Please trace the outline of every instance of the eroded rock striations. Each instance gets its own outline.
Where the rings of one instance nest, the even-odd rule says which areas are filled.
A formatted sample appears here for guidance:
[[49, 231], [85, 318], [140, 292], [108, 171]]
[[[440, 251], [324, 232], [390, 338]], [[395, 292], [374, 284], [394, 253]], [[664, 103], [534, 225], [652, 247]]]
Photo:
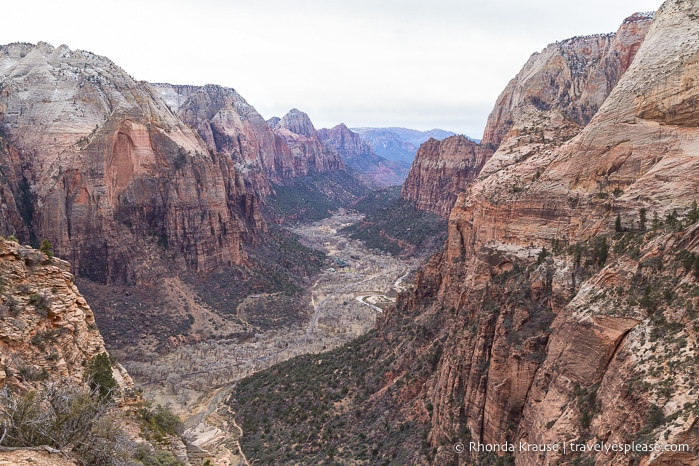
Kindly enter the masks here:
[[[439, 146], [433, 141], [421, 145], [403, 189], [402, 197], [416, 202], [417, 207], [447, 217], [459, 192], [465, 189], [478, 174], [495, 150], [500, 149], [496, 161], [489, 164], [487, 170], [500, 170], [504, 165], [517, 162], [535, 153], [557, 147], [579, 133], [597, 111], [631, 63], [649, 27], [650, 17], [646, 14], [636, 14], [626, 19], [616, 33], [573, 38], [549, 45], [542, 52], [533, 54], [523, 68], [500, 95], [489, 118], [480, 144], [464, 141]], [[520, 181], [514, 180], [511, 189], [519, 189]]]
[[[0, 238], [0, 387], [7, 386], [24, 390], [33, 389], [46, 380], [70, 380], [78, 384], [83, 384], [87, 362], [106, 351], [102, 337], [95, 324], [94, 314], [74, 283], [68, 262], [56, 258], [50, 259], [40, 251]], [[112, 368], [113, 375], [122, 393], [133, 388], [133, 381], [119, 364], [115, 363]]]
[[86, 52], [40, 44], [11, 44], [0, 49], [0, 68], [2, 72], [2, 93], [0, 97], [0, 121], [5, 143], [4, 151], [10, 154], [3, 166], [8, 182], [3, 189], [13, 193], [15, 207], [8, 195], [3, 200], [8, 209], [19, 211], [23, 220], [23, 229], [9, 223], [5, 231], [28, 241], [38, 235], [50, 239], [58, 253], [72, 262], [77, 274], [102, 283], [143, 283], [155, 270], [167, 267], [158, 257], [169, 254], [180, 267], [206, 272], [221, 266], [245, 263], [244, 241], [262, 224], [253, 199], [240, 180], [233, 160], [210, 152], [204, 141], [173, 113], [156, 90], [146, 83], [137, 82], [107, 59]]
[[401, 197], [409, 201], [413, 201], [418, 209], [429, 211], [446, 218], [449, 214], [458, 194], [465, 189], [478, 175], [490, 153], [464, 136], [452, 136], [441, 141], [431, 139], [421, 145], [417, 153], [409, 174], [402, 187]]
[[313, 125], [307, 114], [296, 109], [292, 109], [280, 119], [275, 117], [267, 121], [269, 126], [277, 137], [277, 148], [284, 163], [280, 164], [281, 178], [289, 178], [306, 175], [313, 172], [320, 173], [344, 169], [345, 165], [338, 153], [330, 148], [323, 146]]
[[516, 450], [513, 455], [517, 465], [535, 465], [589, 459], [598, 464], [614, 464], [634, 458], [642, 464], [697, 464], [699, 399], [691, 381], [696, 378], [697, 317], [691, 291], [699, 288], [689, 260], [678, 266], [677, 257], [694, 257], [698, 250], [696, 201], [699, 188], [694, 174], [699, 170], [695, 154], [699, 131], [690, 113], [683, 110], [693, 100], [693, 87], [686, 84], [694, 73], [696, 50], [686, 47], [699, 41], [699, 28], [692, 18], [699, 12], [690, 1], [668, 0], [659, 11], [640, 48], [650, 17], [637, 15], [626, 20], [616, 36], [596, 36], [557, 43], [534, 56], [499, 99], [484, 139], [499, 146], [474, 183], [459, 197], [451, 214], [445, 251], [420, 274], [415, 292], [386, 317], [385, 328], [394, 328], [403, 313], [416, 312], [414, 320], [434, 329], [443, 356], [423, 391], [431, 406], [429, 442], [437, 449], [435, 464], [471, 464], [477, 454], [454, 455], [449, 442], [473, 440], [486, 444], [516, 443], [640, 443], [689, 444], [692, 451], [626, 455], [612, 452], [563, 453]]

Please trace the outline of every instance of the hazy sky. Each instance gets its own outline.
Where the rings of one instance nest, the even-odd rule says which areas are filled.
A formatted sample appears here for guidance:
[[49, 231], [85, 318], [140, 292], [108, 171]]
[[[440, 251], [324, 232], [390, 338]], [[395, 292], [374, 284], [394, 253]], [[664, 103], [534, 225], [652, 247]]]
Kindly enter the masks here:
[[402, 126], [425, 130], [437, 127], [480, 138], [487, 116], [500, 92], [531, 55], [553, 41], [577, 35], [615, 31], [624, 18], [637, 11], [657, 10], [662, 0], [588, 0], [582, 3], [557, 0], [419, 0], [294, 0], [127, 0], [98, 2], [78, 0], [23, 0], [3, 9], [0, 43], [42, 41], [105, 55], [137, 79], [178, 84], [219, 84], [234, 88], [266, 118], [281, 116], [294, 106], [308, 113], [318, 129], [343, 122], [350, 126]]

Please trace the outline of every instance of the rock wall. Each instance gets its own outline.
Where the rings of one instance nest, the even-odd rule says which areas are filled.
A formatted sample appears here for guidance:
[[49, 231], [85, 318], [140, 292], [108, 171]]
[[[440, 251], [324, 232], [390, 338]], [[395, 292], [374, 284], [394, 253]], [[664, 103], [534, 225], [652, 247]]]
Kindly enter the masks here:
[[[539, 152], [546, 151], [559, 146], [579, 133], [597, 111], [631, 63], [647, 32], [652, 15], [636, 14], [626, 19], [617, 33], [573, 38], [549, 45], [542, 52], [533, 54], [523, 68], [500, 95], [490, 115], [480, 145], [466, 140], [441, 147], [434, 141], [429, 141], [421, 146], [403, 188], [402, 197], [416, 202], [418, 208], [447, 217], [456, 198], [478, 175], [488, 159], [498, 150], [496, 161], [489, 163], [486, 169], [488, 174]], [[521, 179], [513, 181], [512, 189], [520, 189]]]
[[247, 188], [242, 172], [233, 159], [215, 152], [172, 111], [156, 89], [143, 82], [137, 82], [110, 61], [87, 52], [40, 44], [9, 44], [0, 50], [0, 68], [3, 72], [0, 100], [0, 125], [5, 143], [3, 151], [11, 155], [2, 168], [7, 180], [2, 189], [14, 196], [4, 195], [3, 204], [20, 213], [24, 225], [17, 225], [16, 219], [3, 224], [4, 234], [14, 234], [26, 242], [48, 237], [58, 253], [71, 261], [78, 275], [103, 283], [144, 283], [158, 270], [174, 265], [204, 273], [220, 266], [246, 263], [244, 243], [254, 237], [256, 231], [264, 228], [252, 191]]
[[431, 139], [421, 145], [419, 149], [407, 178], [403, 184], [401, 194], [402, 198], [414, 202], [418, 209], [429, 211], [446, 218], [449, 214], [458, 194], [469, 186], [472, 181], [476, 178], [490, 154], [476, 143], [463, 136], [452, 136], [441, 141]]
[[[106, 351], [102, 337], [96, 326], [93, 312], [74, 284], [69, 263], [56, 258], [51, 259], [37, 250], [0, 238], [0, 385], [23, 389], [30, 389], [47, 380], [69, 379], [82, 384], [86, 363], [94, 357]], [[122, 391], [132, 389], [134, 383], [120, 364], [114, 364], [113, 374]]]
[[[605, 100], [611, 82], [592, 79], [601, 75], [616, 78], [628, 61], [623, 51], [635, 51], [638, 45], [620, 46], [621, 39], [646, 27], [647, 21], [627, 20], [617, 35], [581, 39], [603, 69], [589, 69], [587, 81], [531, 89], [531, 83], [504, 95], [506, 101], [520, 95], [542, 96], [514, 112], [508, 132], [492, 131], [486, 139], [502, 142], [476, 182], [460, 196], [450, 215], [449, 237], [442, 260], [423, 275], [439, 274], [439, 286], [432, 291], [445, 308], [464, 314], [472, 333], [454, 329], [445, 343], [447, 350], [429, 390], [435, 412], [431, 437], [434, 445], [460, 431], [483, 443], [501, 443], [505, 439], [535, 443], [551, 443], [564, 441], [629, 443], [646, 435], [645, 442], [696, 443], [696, 414], [682, 403], [696, 399], [678, 374], [672, 381], [672, 396], [646, 388], [659, 379], [669, 381], [667, 372], [648, 374], [645, 369], [648, 359], [639, 356], [658, 323], [636, 300], [638, 284], [681, 296], [677, 282], [660, 280], [643, 271], [643, 261], [654, 257], [668, 265], [679, 251], [676, 240], [693, 249], [696, 242], [693, 226], [679, 239], [669, 233], [657, 234], [654, 244], [641, 234], [639, 258], [625, 254], [621, 246], [607, 258], [607, 248], [620, 244], [614, 234], [615, 214], [632, 230], [642, 208], [664, 217], [674, 207], [686, 212], [699, 189], [692, 174], [699, 168], [691, 156], [698, 133], [691, 120], [665, 106], [666, 95], [679, 107], [693, 97], [681, 84], [692, 65], [694, 52], [684, 47], [699, 31], [691, 20], [695, 7], [684, 1], [667, 1], [661, 10], [632, 64]], [[515, 453], [517, 465], [553, 464], [564, 459], [558, 453]], [[697, 337], [691, 323], [676, 320], [684, 305], [678, 302], [663, 309], [664, 319], [676, 323], [689, 341]], [[571, 48], [574, 42], [566, 41], [547, 48], [544, 54], [560, 53], [568, 65], [581, 62]], [[590, 259], [585, 263], [584, 253], [560, 252], [547, 262], [545, 247], [551, 251], [559, 243], [591, 248]], [[525, 111], [532, 131], [545, 131], [535, 150], [521, 137]], [[683, 426], [671, 427], [668, 420], [649, 427], [649, 414], [659, 407], [665, 417], [679, 416]], [[671, 339], [660, 338], [652, 357], [670, 364], [672, 359], [661, 347], [672, 348]], [[547, 127], [560, 116], [569, 118], [570, 126], [547, 136]], [[623, 455], [591, 454], [597, 465], [622, 460]], [[652, 454], [642, 460], [653, 464], [681, 456]], [[517, 89], [522, 76], [532, 76], [533, 57], [510, 89]], [[677, 126], [659, 127], [666, 115], [672, 115]], [[585, 124], [597, 105], [599, 109], [575, 138], [575, 125]], [[679, 372], [691, 378], [691, 370], [685, 366]], [[605, 49], [615, 51], [612, 65]], [[581, 271], [585, 264], [591, 268], [586, 278]], [[604, 250], [604, 261], [593, 254]], [[466, 456], [458, 462], [468, 464]]]
[[[432, 464], [473, 464], [489, 455], [474, 453], [454, 454], [454, 442], [551, 444], [555, 443], [687, 444], [691, 451], [636, 454], [589, 452], [563, 453], [515, 450], [511, 458], [518, 465], [548, 465], [577, 462], [595, 464], [699, 464], [699, 400], [695, 386], [699, 323], [694, 294], [699, 287], [692, 263], [699, 252], [699, 222], [696, 148], [699, 132], [689, 107], [694, 99], [695, 56], [699, 35], [697, 6], [688, 0], [667, 0], [648, 28], [649, 16], [639, 14], [626, 20], [617, 36], [597, 36], [554, 44], [543, 52], [564, 68], [545, 67], [535, 54], [497, 103], [483, 144], [493, 141], [499, 147], [478, 176], [458, 197], [449, 217], [449, 235], [443, 254], [435, 257], [418, 275], [413, 293], [401, 296], [396, 307], [381, 317], [378, 330], [390, 349], [385, 379], [404, 382], [390, 394], [404, 412], [400, 419], [424, 419], [429, 425], [428, 441], [432, 449], [425, 457]], [[587, 67], [586, 80], [552, 78], [571, 76], [583, 50], [603, 68]], [[434, 370], [425, 375], [426, 360], [433, 363]]]
[[290, 178], [307, 175], [312, 172], [321, 173], [345, 169], [345, 164], [338, 153], [322, 144], [316, 131], [308, 115], [296, 109], [291, 109], [283, 118], [273, 118], [268, 121], [269, 126], [276, 136], [279, 159], [277, 166], [277, 171], [282, 178]]

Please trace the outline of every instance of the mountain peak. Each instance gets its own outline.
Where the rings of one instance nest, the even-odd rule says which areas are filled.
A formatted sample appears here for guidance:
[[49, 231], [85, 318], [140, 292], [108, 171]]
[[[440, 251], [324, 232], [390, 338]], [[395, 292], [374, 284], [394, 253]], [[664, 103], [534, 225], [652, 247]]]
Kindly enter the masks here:
[[293, 108], [283, 117], [279, 123], [280, 126], [283, 127], [296, 134], [311, 137], [315, 135], [316, 131], [309, 117], [306, 113], [294, 108]]

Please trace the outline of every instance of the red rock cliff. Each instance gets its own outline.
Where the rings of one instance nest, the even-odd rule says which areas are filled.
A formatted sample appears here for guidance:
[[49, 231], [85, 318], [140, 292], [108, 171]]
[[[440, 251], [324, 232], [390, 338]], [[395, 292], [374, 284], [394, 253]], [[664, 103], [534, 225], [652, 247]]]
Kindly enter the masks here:
[[[508, 130], [487, 134], [491, 141], [503, 140], [478, 179], [459, 197], [450, 215], [449, 236], [444, 254], [422, 273], [415, 295], [408, 304], [426, 309], [421, 319], [442, 319], [451, 330], [445, 334], [444, 355], [426, 391], [434, 407], [430, 438], [435, 446], [455, 437], [474, 439], [484, 443], [529, 442], [688, 443], [697, 451], [697, 396], [686, 382], [695, 371], [686, 362], [697, 355], [675, 352], [677, 337], [696, 342], [696, 316], [684, 319], [689, 299], [681, 284], [697, 287], [685, 268], [665, 273], [683, 248], [697, 252], [697, 227], [689, 206], [699, 192], [694, 154], [699, 131], [691, 113], [681, 110], [693, 100], [694, 88], [683, 84], [695, 74], [694, 50], [685, 44], [698, 43], [699, 31], [692, 17], [698, 13], [691, 2], [670, 0], [664, 4], [632, 64], [605, 100], [612, 82], [591, 79], [595, 76], [614, 76], [629, 63], [624, 58], [610, 64], [609, 53], [593, 53], [608, 70], [591, 68], [586, 82], [573, 79], [561, 86], [536, 80], [505, 97], [513, 102], [520, 96], [540, 96], [514, 108]], [[624, 454], [586, 454], [562, 458], [561, 453], [515, 452], [517, 465], [555, 464], [559, 461], [588, 458], [601, 465], [624, 461]], [[675, 207], [686, 219], [681, 227], [644, 234], [648, 226], [638, 227], [641, 208], [662, 218]], [[567, 71], [557, 76], [573, 76], [581, 59], [573, 40], [547, 48], [554, 63], [567, 64]], [[643, 21], [627, 20], [616, 37], [579, 38], [585, 53], [611, 48], [623, 35], [645, 26]], [[640, 464], [696, 464], [695, 453], [645, 455]], [[617, 213], [622, 226], [641, 232], [632, 237], [614, 233]], [[437, 464], [451, 463], [454, 454], [445, 448], [437, 457]], [[657, 294], [677, 296], [677, 300], [651, 305]], [[672, 386], [666, 391], [651, 389], [656, 382]], [[458, 464], [471, 464], [473, 456], [459, 456]], [[529, 76], [535, 56], [519, 76]], [[634, 241], [638, 249], [628, 250], [625, 241]], [[637, 43], [620, 48], [635, 51]], [[525, 137], [524, 122], [528, 122], [529, 134]], [[565, 122], [555, 131], [555, 121]]]
[[13, 165], [5, 168], [16, 175], [9, 185], [29, 233], [13, 228], [6, 230], [29, 242], [30, 236], [50, 239], [59, 254], [71, 260], [78, 274], [99, 282], [137, 283], [165, 264], [159, 259], [170, 254], [181, 267], [206, 272], [222, 265], [241, 264], [246, 260], [243, 243], [262, 223], [254, 204], [247, 201], [251, 194], [240, 180], [234, 161], [209, 150], [205, 142], [171, 111], [156, 90], [146, 83], [137, 82], [107, 59], [86, 52], [40, 44], [10, 44], [0, 49], [0, 63], [3, 69], [0, 122], [7, 144], [6, 151], [17, 154]]
[[431, 139], [421, 145], [417, 153], [409, 174], [402, 187], [401, 197], [415, 202], [418, 209], [429, 211], [447, 218], [458, 194], [465, 189], [478, 175], [489, 154], [472, 141], [463, 136], [453, 136], [441, 141]]
[[574, 38], [552, 44], [541, 52], [533, 54], [523, 68], [500, 95], [489, 118], [480, 145], [452, 145], [438, 148], [434, 142], [428, 142], [420, 148], [402, 191], [402, 197], [416, 202], [418, 208], [447, 217], [457, 195], [469, 185], [496, 149], [501, 148], [497, 164], [489, 164], [488, 169], [495, 169], [549, 147], [555, 147], [576, 135], [592, 118], [631, 63], [651, 22], [645, 15], [635, 15], [626, 19], [617, 33]]
[[267, 122], [276, 136], [277, 150], [279, 155], [278, 170], [282, 178], [291, 178], [297, 176], [303, 176], [311, 172], [320, 173], [344, 169], [345, 165], [338, 153], [330, 148], [323, 146], [313, 125], [307, 114], [296, 109], [291, 109], [282, 119], [272, 118]]
[[[687, 444], [690, 451], [627, 455], [611, 452], [544, 452], [515, 450], [512, 458], [517, 465], [589, 464], [699, 464], [699, 400], [695, 386], [699, 323], [693, 295], [699, 287], [693, 264], [699, 252], [698, 163], [696, 156], [699, 125], [690, 107], [695, 99], [696, 54], [699, 35], [695, 2], [668, 0], [658, 12], [642, 43], [624, 48], [638, 51], [606, 99], [550, 107], [514, 97], [524, 95], [549, 95], [545, 87], [532, 91], [526, 86], [506, 98], [520, 101], [505, 130], [487, 135], [500, 146], [474, 182], [458, 198], [449, 216], [449, 234], [444, 253], [433, 258], [416, 280], [416, 289], [382, 317], [377, 329], [390, 348], [385, 377], [388, 387], [374, 398], [391, 397], [405, 413], [403, 418], [429, 423], [428, 442], [433, 449], [424, 459], [433, 464], [476, 464], [478, 454], [453, 454], [455, 442], [528, 443]], [[647, 28], [648, 18], [631, 17], [620, 31]], [[584, 44], [598, 44], [614, 38], [578, 38]], [[591, 118], [584, 115], [596, 105], [600, 106]], [[562, 55], [551, 55], [558, 64]], [[429, 361], [434, 370], [424, 370]]]

